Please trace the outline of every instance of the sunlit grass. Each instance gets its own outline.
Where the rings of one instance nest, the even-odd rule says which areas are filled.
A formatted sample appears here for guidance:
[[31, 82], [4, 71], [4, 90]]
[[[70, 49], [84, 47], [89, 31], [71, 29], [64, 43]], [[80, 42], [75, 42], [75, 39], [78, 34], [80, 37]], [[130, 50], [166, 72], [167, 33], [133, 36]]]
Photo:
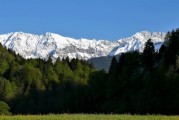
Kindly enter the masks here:
[[53, 115], [23, 115], [7, 116], [0, 116], [0, 120], [179, 120], [179, 116], [172, 116], [156, 115], [142, 115], [144, 116], [138, 115], [104, 115], [100, 114], [102, 115], [95, 114], [97, 115], [93, 114], [67, 114], [55, 115], [51, 114]]

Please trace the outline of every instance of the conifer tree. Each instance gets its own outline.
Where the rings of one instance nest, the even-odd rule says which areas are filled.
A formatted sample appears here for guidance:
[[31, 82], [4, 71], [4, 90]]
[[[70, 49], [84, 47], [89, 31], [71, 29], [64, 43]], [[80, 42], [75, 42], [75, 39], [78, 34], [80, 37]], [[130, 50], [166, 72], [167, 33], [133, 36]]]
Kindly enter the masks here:
[[117, 67], [118, 61], [117, 63], [116, 57], [113, 57], [111, 63], [109, 70], [109, 74], [111, 74], [114, 70], [115, 72]]
[[150, 39], [146, 42], [145, 47], [143, 53], [143, 62], [146, 67], [146, 68], [151, 70], [153, 66], [153, 61], [155, 52], [154, 45], [151, 39]]
[[178, 49], [179, 43], [179, 34], [178, 32], [173, 30], [170, 35], [171, 36], [168, 36], [165, 43], [167, 42], [166, 49], [165, 53], [164, 54], [165, 63], [168, 65], [174, 65], [175, 67], [176, 63], [177, 56], [179, 53], [178, 53], [179, 51], [179, 47]]

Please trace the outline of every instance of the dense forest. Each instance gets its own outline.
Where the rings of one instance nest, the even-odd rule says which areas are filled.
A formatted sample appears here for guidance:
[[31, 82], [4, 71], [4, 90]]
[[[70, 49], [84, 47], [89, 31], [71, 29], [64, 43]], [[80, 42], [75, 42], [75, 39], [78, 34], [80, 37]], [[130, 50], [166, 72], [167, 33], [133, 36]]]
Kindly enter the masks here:
[[59, 113], [120, 113], [143, 114], [179, 114], [179, 56], [179, 30], [173, 31], [167, 33], [164, 44], [161, 47], [159, 51], [154, 51], [154, 45], [150, 39], [146, 42], [143, 54], [137, 51], [120, 54], [119, 60], [113, 57], [109, 71], [110, 72], [105, 72], [105, 70], [95, 70], [92, 64], [82, 60], [76, 59], [69, 60], [69, 58], [59, 59], [53, 64], [50, 58], [47, 61], [39, 59], [29, 59], [27, 60], [0, 45], [0, 114], [36, 114]]

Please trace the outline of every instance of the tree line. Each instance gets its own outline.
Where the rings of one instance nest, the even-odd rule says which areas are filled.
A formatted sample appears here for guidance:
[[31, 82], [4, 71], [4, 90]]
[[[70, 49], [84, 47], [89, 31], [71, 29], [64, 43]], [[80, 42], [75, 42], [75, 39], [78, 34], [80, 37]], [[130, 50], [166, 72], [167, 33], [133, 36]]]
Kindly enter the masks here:
[[155, 51], [153, 42], [150, 38], [145, 44], [145, 47], [143, 53], [137, 51], [125, 53], [122, 53], [118, 59], [113, 57], [108, 73], [103, 70], [95, 70], [92, 64], [82, 60], [76, 59], [69, 60], [69, 58], [57, 59], [55, 63], [52, 63], [51, 57], [47, 61], [40, 59], [29, 59], [27, 60], [0, 45], [0, 114], [4, 111], [4, 114], [36, 114], [59, 113], [111, 113], [152, 114], [179, 114], [178, 110], [179, 108], [179, 51], [179, 30], [173, 30], [172, 32], [168, 32], [165, 38], [165, 42], [161, 47], [159, 51]]

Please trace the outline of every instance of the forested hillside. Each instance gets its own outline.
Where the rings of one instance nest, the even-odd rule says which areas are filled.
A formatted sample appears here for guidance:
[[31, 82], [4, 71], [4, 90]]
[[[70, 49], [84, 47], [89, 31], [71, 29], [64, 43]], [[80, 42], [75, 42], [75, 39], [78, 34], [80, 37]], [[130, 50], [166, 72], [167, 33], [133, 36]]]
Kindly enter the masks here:
[[84, 94], [84, 87], [88, 86], [89, 77], [90, 73], [94, 72], [94, 68], [89, 64], [87, 62], [76, 59], [69, 61], [68, 56], [66, 59], [58, 60], [53, 64], [51, 60], [45, 61], [38, 59], [32, 59], [26, 60], [9, 50], [6, 50], [1, 44], [0, 47], [0, 100], [8, 103], [11, 109], [12, 113], [49, 113], [72, 112], [78, 112], [77, 108], [81, 103], [82, 101], [86, 101], [79, 97]]
[[155, 52], [152, 40], [148, 40], [145, 45], [144, 52], [140, 53], [136, 51], [121, 54], [119, 59], [114, 58], [112, 59], [110, 68], [108, 73], [102, 70], [95, 70], [93, 66], [85, 61], [75, 59], [69, 60], [68, 57], [61, 60], [59, 59], [53, 64], [51, 58], [47, 61], [39, 59], [29, 59], [27, 60], [0, 45], [0, 100], [2, 105], [7, 107], [2, 108], [0, 104], [0, 114], [4, 110], [5, 115], [9, 110], [8, 105], [10, 108], [10, 112], [14, 114], [35, 114], [58, 113], [118, 113], [145, 114], [149, 113], [156, 114], [179, 114], [179, 58], [178, 59], [179, 51], [179, 31], [178, 30], [167, 33], [164, 43], [158, 52]]

